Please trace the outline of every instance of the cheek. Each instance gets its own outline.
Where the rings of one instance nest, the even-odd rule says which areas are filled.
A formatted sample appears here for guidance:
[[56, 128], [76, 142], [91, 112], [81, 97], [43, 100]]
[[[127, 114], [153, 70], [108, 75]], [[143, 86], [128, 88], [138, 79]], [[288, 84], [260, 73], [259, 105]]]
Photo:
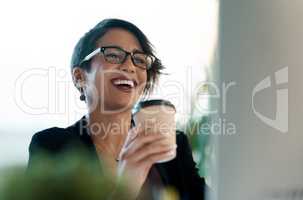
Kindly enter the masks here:
[[141, 73], [139, 78], [140, 78], [141, 81], [145, 83], [146, 83], [147, 79], [147, 72], [143, 73]]
[[92, 65], [91, 71], [87, 77], [87, 81], [89, 88], [90, 91], [93, 96], [97, 95], [98, 97], [98, 94], [100, 91], [104, 86], [104, 76], [102, 75], [102, 71], [100, 71], [100, 68], [94, 68]]
[[102, 71], [99, 71], [96, 75], [95, 83], [94, 83], [97, 89], [100, 94], [98, 95], [104, 95], [104, 93], [107, 89], [109, 86], [110, 79], [105, 75], [107, 74]]
[[147, 73], [142, 73], [142, 75], [141, 73], [139, 77], [140, 87], [139, 86], [140, 93], [143, 93], [143, 91], [146, 85], [147, 81]]
[[109, 68], [105, 66], [100, 64], [100, 62], [93, 62], [91, 66], [92, 68], [93, 73], [92, 74], [92, 79], [94, 83], [95, 87], [99, 89], [104, 87], [106, 84], [105, 85], [106, 77], [106, 70]]

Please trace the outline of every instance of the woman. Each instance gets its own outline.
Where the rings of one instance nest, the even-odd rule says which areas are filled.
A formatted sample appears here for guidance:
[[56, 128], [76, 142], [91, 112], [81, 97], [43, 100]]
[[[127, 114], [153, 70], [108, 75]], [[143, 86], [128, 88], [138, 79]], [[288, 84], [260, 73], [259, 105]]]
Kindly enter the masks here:
[[72, 76], [74, 84], [81, 93], [80, 99], [86, 102], [88, 113], [72, 126], [65, 128], [50, 128], [37, 133], [33, 137], [29, 149], [30, 154], [29, 167], [33, 164], [34, 155], [43, 150], [55, 155], [78, 146], [74, 144], [83, 144], [86, 149], [90, 151], [93, 156], [109, 167], [114, 175], [126, 177], [130, 180], [129, 188], [135, 197], [146, 199], [146, 197], [142, 197], [143, 190], [145, 194], [155, 188], [171, 186], [178, 192], [181, 199], [203, 199], [204, 187], [204, 179], [200, 178], [192, 156], [191, 150], [186, 136], [182, 133], [177, 134], [177, 156], [169, 162], [158, 164], [157, 161], [166, 159], [172, 156], [176, 146], [165, 145], [165, 136], [161, 134], [153, 134], [145, 135], [144, 130], [133, 127], [131, 111], [140, 96], [150, 94], [163, 68], [160, 60], [155, 57], [151, 44], [143, 33], [134, 25], [126, 21], [117, 19], [105, 19], [98, 24], [81, 38], [74, 49], [71, 65]]

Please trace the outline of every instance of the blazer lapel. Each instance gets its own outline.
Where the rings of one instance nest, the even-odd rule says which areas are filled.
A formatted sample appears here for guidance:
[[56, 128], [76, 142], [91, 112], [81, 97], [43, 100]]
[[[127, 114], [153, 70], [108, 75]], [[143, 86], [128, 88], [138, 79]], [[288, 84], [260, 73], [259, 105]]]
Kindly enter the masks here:
[[[99, 161], [99, 158], [94, 145], [88, 132], [87, 131], [86, 126], [87, 128], [87, 120], [85, 116], [82, 117], [82, 118], [73, 125], [73, 130], [72, 132], [77, 134], [80, 138], [81, 143], [83, 144], [85, 148], [95, 161]], [[169, 177], [168, 163], [156, 163], [155, 166], [160, 175], [161, 179], [162, 180], [164, 185], [168, 185], [172, 182], [171, 181]], [[133, 119], [131, 121], [131, 127], [135, 126]]]

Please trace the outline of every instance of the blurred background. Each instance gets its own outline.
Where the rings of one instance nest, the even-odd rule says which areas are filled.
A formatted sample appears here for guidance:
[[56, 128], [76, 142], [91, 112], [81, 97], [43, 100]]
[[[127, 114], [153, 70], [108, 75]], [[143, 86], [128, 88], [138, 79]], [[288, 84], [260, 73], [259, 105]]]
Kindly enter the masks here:
[[[157, 55], [164, 63], [167, 75], [163, 75], [155, 92], [150, 98], [162, 98], [172, 101], [178, 109], [177, 115], [178, 127], [183, 130], [190, 129], [189, 122], [199, 122], [202, 115], [206, 117], [209, 106], [206, 88], [204, 84], [212, 75], [212, 65], [215, 55], [217, 42], [218, 12], [218, 4], [217, 0], [163, 1], [158, 0], [147, 3], [139, 0], [127, 1], [105, 1], [95, 0], [71, 2], [67, 1], [20, 1], [14, 0], [0, 3], [0, 21], [1, 26], [0, 49], [1, 60], [0, 65], [2, 70], [1, 87], [2, 97], [0, 101], [1, 118], [0, 123], [0, 167], [16, 164], [26, 163], [28, 158], [28, 146], [32, 135], [36, 132], [53, 126], [64, 127], [71, 125], [87, 112], [84, 103], [79, 101], [79, 94], [72, 84], [70, 73], [70, 59], [75, 44], [83, 34], [104, 18], [121, 18], [133, 22], [146, 34], [155, 47]], [[194, 134], [190, 134], [197, 162], [202, 163], [201, 145], [206, 144], [208, 136], [203, 139]], [[201, 174], [205, 174], [204, 167], [200, 164]], [[195, 133], [199, 129], [195, 129], [190, 132]], [[200, 91], [204, 91], [203, 95], [199, 95]]]
[[0, 44], [0, 65], [2, 70], [1, 87], [2, 96], [0, 105], [2, 114], [0, 123], [0, 167], [16, 164], [26, 163], [28, 156], [28, 145], [33, 134], [38, 131], [52, 126], [65, 127], [75, 122], [85, 113], [85, 105], [79, 101], [79, 96], [71, 81], [69, 66], [70, 58], [74, 45], [84, 33], [102, 19], [112, 17], [125, 19], [134, 23], [144, 31], [154, 45], [158, 56], [165, 63], [167, 75], [162, 76], [159, 86], [151, 98], [163, 98], [172, 101], [177, 108], [177, 116], [178, 128], [186, 132], [192, 145], [194, 156], [202, 176], [206, 177], [207, 184], [214, 190], [212, 199], [220, 200], [267, 199], [303, 199], [303, 137], [301, 129], [303, 111], [301, 104], [303, 100], [302, 86], [303, 62], [301, 57], [303, 28], [300, 24], [303, 14], [303, 2], [299, 0], [286, 1], [282, 0], [238, 0], [220, 1], [216, 0], [156, 1], [150, 2], [136, 1], [103, 1], [69, 2], [49, 1], [44, 2], [31, 0], [26, 2], [18, 1], [2, 2], [0, 8], [1, 33]]

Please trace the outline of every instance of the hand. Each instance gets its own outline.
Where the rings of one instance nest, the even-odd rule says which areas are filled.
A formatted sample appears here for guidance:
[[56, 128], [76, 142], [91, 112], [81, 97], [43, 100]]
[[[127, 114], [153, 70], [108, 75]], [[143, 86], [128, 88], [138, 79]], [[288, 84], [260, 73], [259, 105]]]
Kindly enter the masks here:
[[139, 130], [136, 128], [132, 128], [128, 134], [127, 138], [121, 151], [119, 156], [118, 171], [118, 175], [124, 177], [128, 180], [130, 180], [130, 188], [135, 197], [138, 195], [142, 186], [145, 181], [147, 176], [150, 169], [153, 164], [160, 160], [168, 159], [175, 156], [176, 145], [172, 146], [167, 140], [167, 138], [164, 134], [158, 133], [153, 133], [145, 134], [144, 130]]

